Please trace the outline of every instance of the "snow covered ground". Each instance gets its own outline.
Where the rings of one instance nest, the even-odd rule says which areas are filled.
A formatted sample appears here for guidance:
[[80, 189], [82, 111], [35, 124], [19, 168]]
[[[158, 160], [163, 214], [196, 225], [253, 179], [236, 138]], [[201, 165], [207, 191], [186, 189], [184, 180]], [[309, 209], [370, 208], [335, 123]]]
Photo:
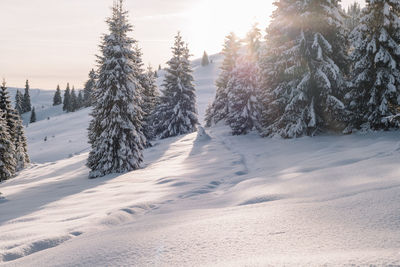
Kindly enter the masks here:
[[[345, 136], [325, 136], [293, 140], [263, 139], [254, 134], [234, 138], [224, 125], [196, 133], [156, 142], [155, 146], [145, 152], [146, 163], [143, 169], [134, 172], [92, 180], [87, 179], [89, 169], [85, 167], [88, 149], [86, 134], [89, 109], [77, 112], [52, 117], [30, 125], [27, 129], [30, 154], [34, 164], [14, 179], [0, 185], [0, 190], [5, 197], [0, 203], [0, 265], [11, 266], [283, 266], [400, 265], [400, 140], [398, 132]], [[215, 91], [213, 85], [217, 72], [216, 66], [200, 67], [194, 62], [198, 89], [199, 109], [202, 116]]]

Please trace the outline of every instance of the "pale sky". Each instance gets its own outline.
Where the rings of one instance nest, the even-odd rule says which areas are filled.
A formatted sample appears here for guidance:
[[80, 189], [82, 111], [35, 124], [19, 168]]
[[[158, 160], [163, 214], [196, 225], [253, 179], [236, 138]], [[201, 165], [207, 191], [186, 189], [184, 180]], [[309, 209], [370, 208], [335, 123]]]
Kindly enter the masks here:
[[[82, 88], [89, 72], [95, 65], [95, 55], [98, 51], [101, 36], [107, 29], [105, 18], [109, 16], [113, 0], [0, 0], [1, 21], [0, 26], [0, 78], [6, 78], [8, 86], [23, 87], [26, 79], [30, 80], [31, 88], [55, 89], [58, 83], [63, 90], [68, 81], [77, 88]], [[273, 9], [272, 0], [126, 0], [126, 6], [130, 13], [130, 19], [135, 29], [132, 37], [138, 40], [144, 54], [144, 60], [146, 64], [151, 63], [155, 68], [160, 64], [164, 65], [171, 55], [170, 48], [173, 43], [173, 37], [180, 29], [189, 46], [194, 57], [200, 57], [205, 49], [210, 54], [218, 53], [221, 49], [224, 38], [229, 32], [233, 31], [242, 38], [256, 21], [263, 30], [267, 25]], [[343, 0], [343, 6], [347, 6], [356, 0]], [[357, 0], [363, 4], [364, 0]]]

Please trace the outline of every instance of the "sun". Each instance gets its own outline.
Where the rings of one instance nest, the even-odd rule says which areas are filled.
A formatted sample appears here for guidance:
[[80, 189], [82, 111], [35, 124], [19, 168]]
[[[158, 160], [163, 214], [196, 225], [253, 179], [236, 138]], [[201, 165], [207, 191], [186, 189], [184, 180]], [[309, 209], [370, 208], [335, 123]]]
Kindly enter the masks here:
[[[189, 22], [185, 29], [190, 32], [192, 45], [195, 54], [199, 54], [209, 46], [211, 50], [220, 49], [225, 36], [234, 31], [239, 37], [244, 37], [253, 24], [257, 23], [263, 31], [269, 22], [270, 17], [274, 9], [273, 1], [257, 0], [238, 1], [226, 0], [201, 0], [192, 7], [193, 8], [188, 12], [190, 24]], [[212, 48], [212, 44], [217, 47]]]

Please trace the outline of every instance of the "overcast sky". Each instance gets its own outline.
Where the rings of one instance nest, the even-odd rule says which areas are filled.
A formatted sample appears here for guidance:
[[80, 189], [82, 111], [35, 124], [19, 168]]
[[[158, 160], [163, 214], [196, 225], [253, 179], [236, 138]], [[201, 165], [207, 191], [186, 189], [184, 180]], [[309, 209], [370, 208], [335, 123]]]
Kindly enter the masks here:
[[[98, 46], [101, 34], [106, 32], [105, 18], [110, 15], [110, 7], [113, 0], [0, 0], [1, 21], [0, 26], [0, 77], [6, 78], [9, 86], [24, 87], [25, 79], [29, 79], [32, 88], [55, 89], [58, 83], [64, 88], [67, 81], [81, 89], [90, 69], [95, 66], [95, 55], [98, 51]], [[256, 21], [264, 29], [267, 25], [273, 9], [272, 0], [126, 0], [127, 7], [130, 12], [130, 19], [135, 28], [133, 37], [138, 39], [143, 51], [145, 64], [150, 63], [155, 67], [166, 62], [170, 56], [170, 48], [173, 42], [173, 38], [177, 31], [181, 31], [195, 57], [200, 57], [205, 49], [210, 54], [220, 52], [225, 35], [232, 31], [243, 37], [247, 31]], [[355, 0], [344, 0], [342, 6], [346, 6]]]

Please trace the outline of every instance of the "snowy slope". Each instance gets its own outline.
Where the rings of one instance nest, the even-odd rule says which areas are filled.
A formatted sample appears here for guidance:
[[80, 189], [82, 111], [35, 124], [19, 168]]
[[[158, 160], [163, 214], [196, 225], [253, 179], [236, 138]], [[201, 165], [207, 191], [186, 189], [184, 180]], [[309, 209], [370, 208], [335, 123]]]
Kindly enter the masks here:
[[[141, 170], [121, 175], [115, 175], [88, 181], [86, 131], [89, 109], [75, 113], [62, 115], [30, 125], [27, 130], [31, 156], [35, 163], [16, 178], [0, 185], [0, 190], [7, 199], [0, 201], [0, 265], [11, 266], [280, 266], [400, 265], [400, 166], [400, 141], [398, 132], [345, 136], [325, 136], [293, 140], [261, 139], [255, 134], [233, 138], [225, 126], [215, 127], [209, 130], [156, 142], [155, 146], [145, 152], [146, 165]], [[196, 82], [198, 86], [199, 109], [203, 117], [206, 104], [213, 99], [217, 69], [213, 66], [202, 68], [194, 63]]]
[[[53, 102], [53, 99], [55, 91], [49, 90], [34, 89], [30, 89], [31, 104], [35, 109], [37, 121], [45, 120], [45, 119], [63, 114], [62, 107], [61, 105], [54, 107], [52, 106]], [[10, 96], [14, 107], [15, 95], [17, 90], [23, 93], [25, 89], [19, 88], [9, 88]], [[24, 125], [28, 125], [30, 120], [31, 113], [29, 112], [22, 115], [22, 120], [23, 118]]]

